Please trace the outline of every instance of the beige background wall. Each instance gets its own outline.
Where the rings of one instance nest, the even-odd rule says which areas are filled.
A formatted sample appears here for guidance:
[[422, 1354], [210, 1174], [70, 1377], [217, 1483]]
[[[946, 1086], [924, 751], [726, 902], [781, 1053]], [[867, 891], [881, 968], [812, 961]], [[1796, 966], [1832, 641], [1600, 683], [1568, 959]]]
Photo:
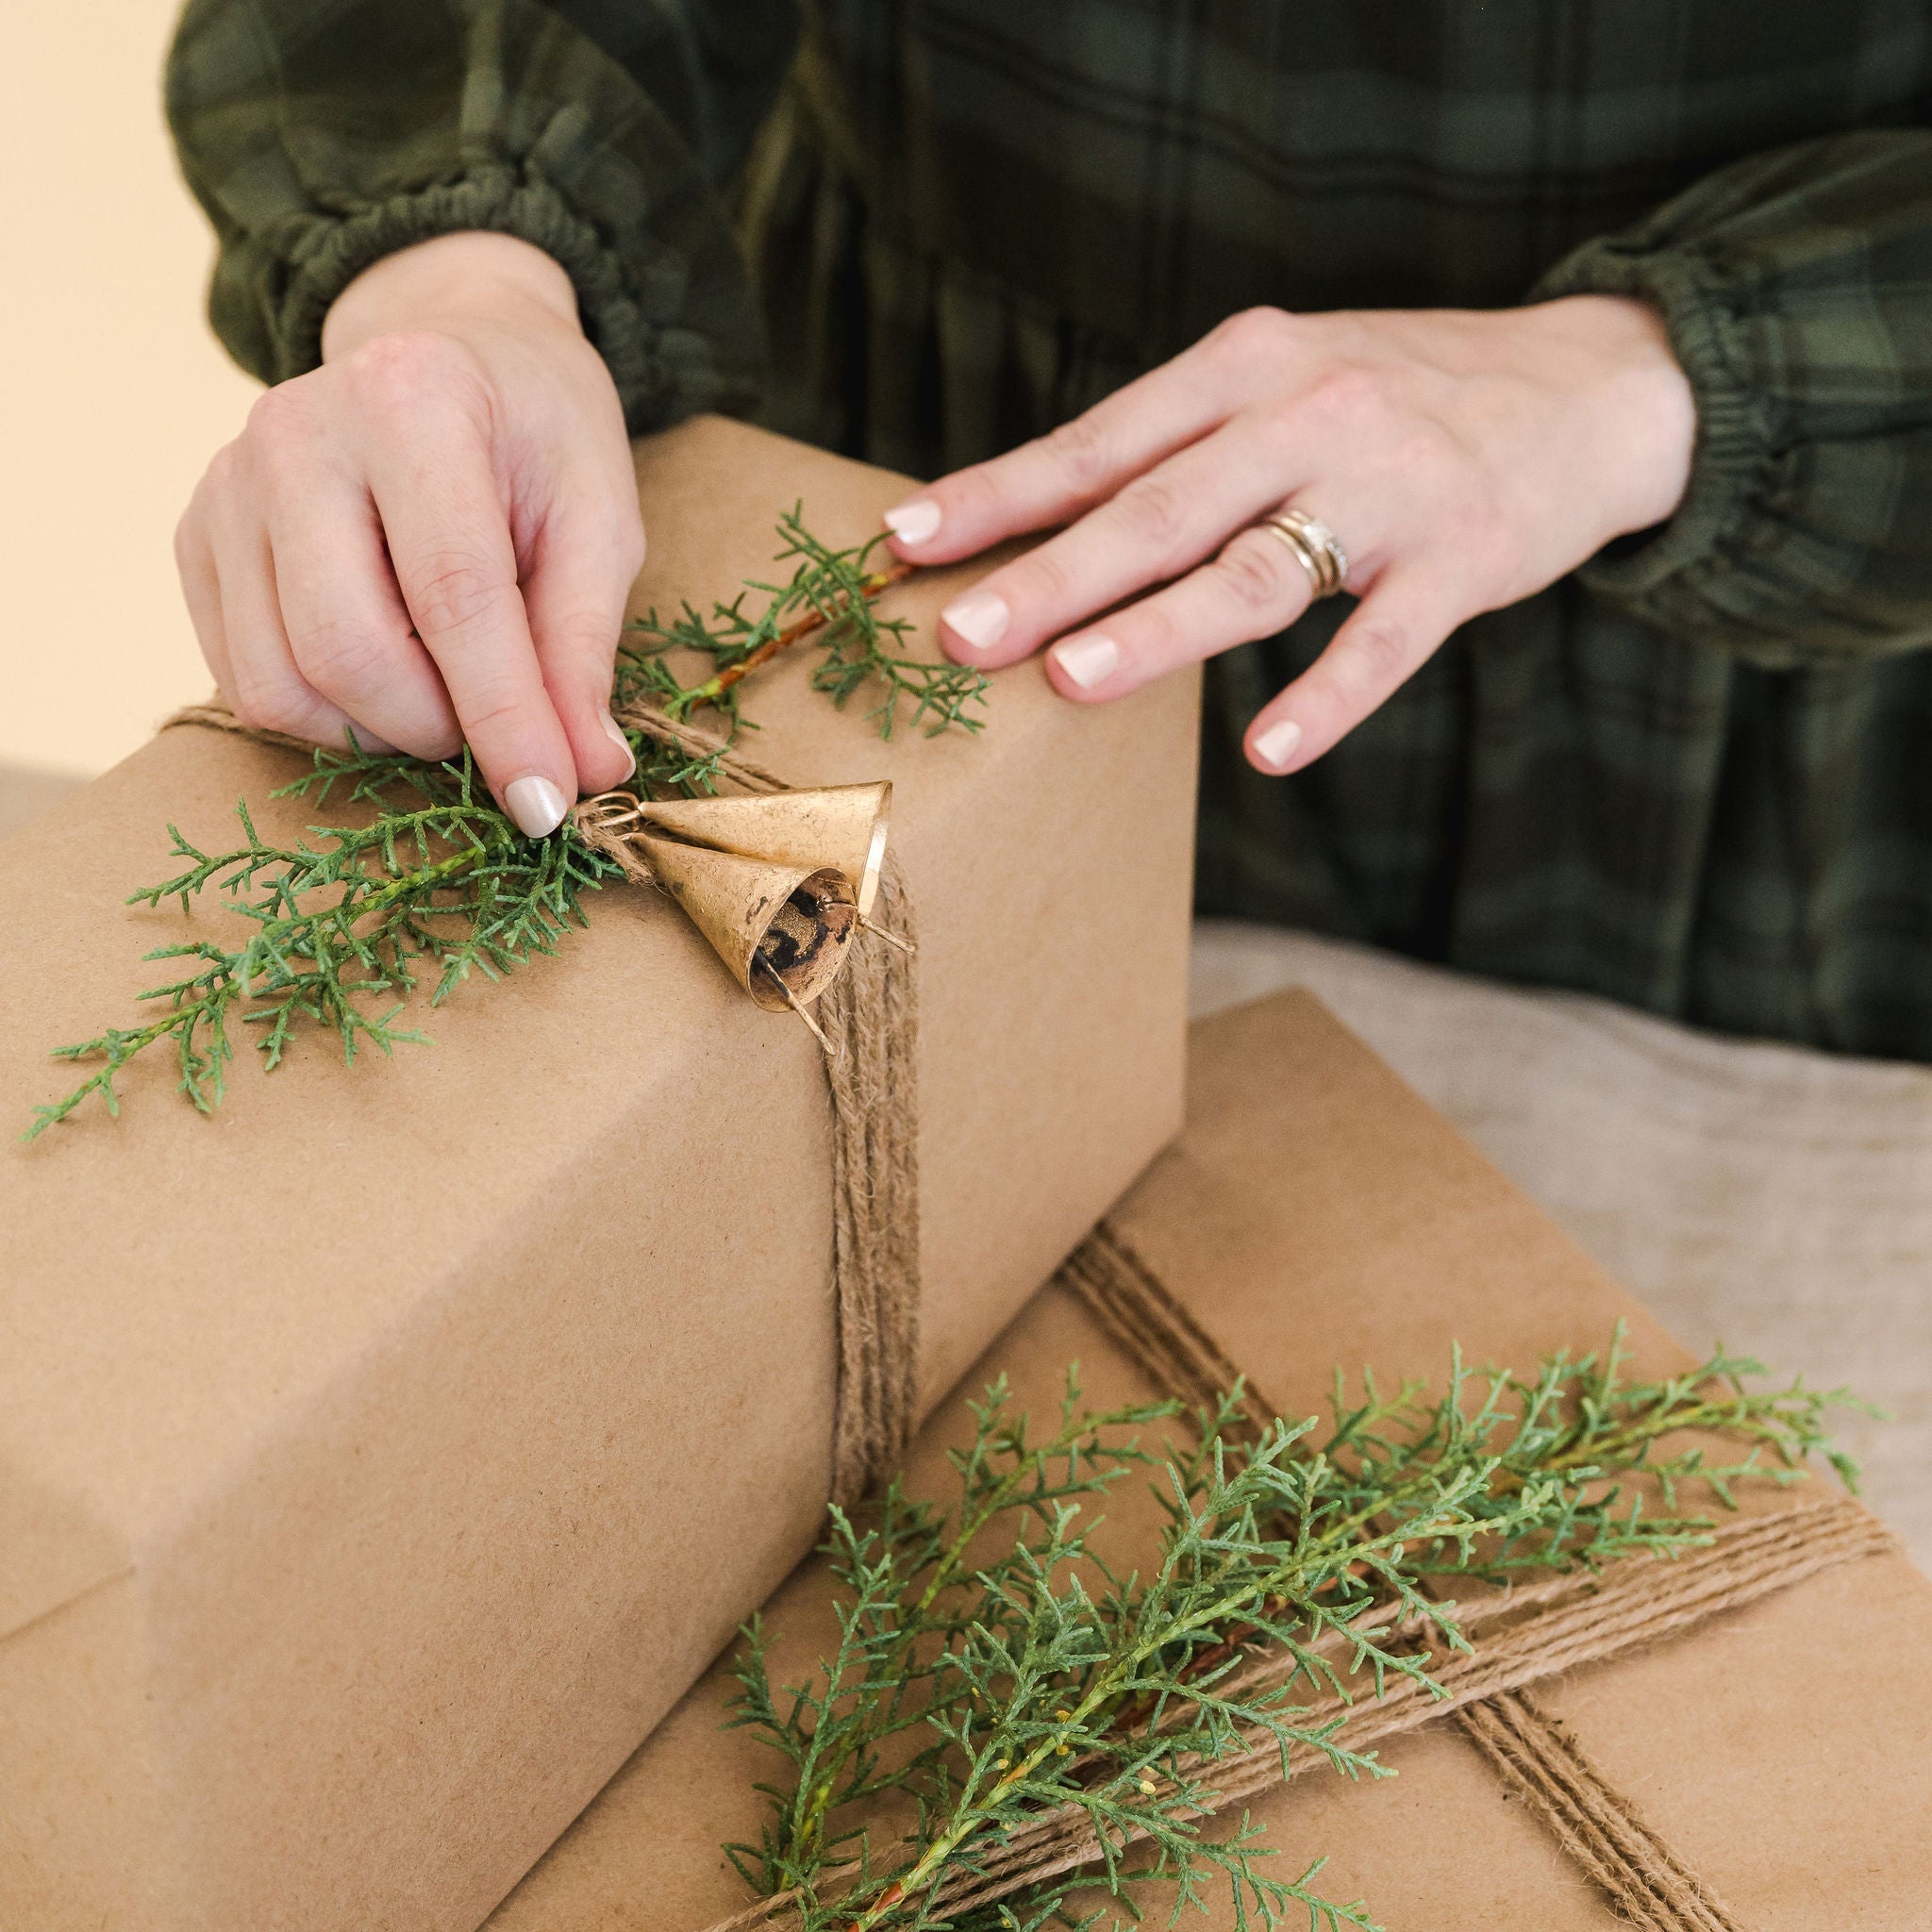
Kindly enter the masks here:
[[208, 686], [175, 582], [172, 526], [209, 453], [235, 433], [258, 387], [226, 361], [201, 313], [210, 246], [206, 224], [178, 179], [162, 121], [158, 75], [176, 8], [171, 0], [0, 0], [0, 180], [7, 182], [0, 295], [0, 562], [7, 600], [0, 649], [0, 763], [91, 774], [133, 750], [173, 707]]

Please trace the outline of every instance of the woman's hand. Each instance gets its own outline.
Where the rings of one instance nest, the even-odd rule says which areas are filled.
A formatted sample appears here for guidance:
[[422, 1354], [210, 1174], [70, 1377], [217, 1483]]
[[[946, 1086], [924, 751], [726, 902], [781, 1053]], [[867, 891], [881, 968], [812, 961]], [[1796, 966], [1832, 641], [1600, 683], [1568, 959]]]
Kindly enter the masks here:
[[351, 726], [361, 745], [444, 758], [467, 741], [492, 792], [529, 836], [550, 832], [580, 791], [620, 783], [633, 759], [608, 709], [615, 645], [644, 543], [622, 409], [607, 368], [581, 332], [571, 281], [548, 255], [511, 237], [467, 232], [428, 242], [378, 261], [348, 287], [326, 317], [322, 368], [272, 389], [256, 404], [242, 437], [217, 453], [176, 530], [176, 558], [192, 616], [213, 676], [242, 721], [341, 747]]
[[1298, 316], [1260, 308], [1233, 317], [1193, 347], [1043, 439], [946, 477], [888, 513], [895, 552], [920, 563], [955, 561], [1016, 534], [1066, 524], [1060, 533], [987, 577], [942, 612], [942, 642], [955, 660], [997, 667], [1047, 646], [1050, 678], [1067, 698], [1102, 702], [1179, 666], [1286, 628], [1309, 604], [1311, 576], [1293, 550], [1257, 521], [1291, 506], [1325, 522], [1348, 555], [1348, 588], [1362, 599], [1314, 665], [1260, 711], [1246, 734], [1249, 759], [1266, 773], [1291, 772], [1318, 758], [1377, 707], [1468, 617], [1525, 598], [1579, 565], [1612, 538], [1662, 522], [1686, 488], [1695, 425], [1693, 397], [1653, 310], [1623, 297], [1578, 296], [1507, 312], [1394, 311]]

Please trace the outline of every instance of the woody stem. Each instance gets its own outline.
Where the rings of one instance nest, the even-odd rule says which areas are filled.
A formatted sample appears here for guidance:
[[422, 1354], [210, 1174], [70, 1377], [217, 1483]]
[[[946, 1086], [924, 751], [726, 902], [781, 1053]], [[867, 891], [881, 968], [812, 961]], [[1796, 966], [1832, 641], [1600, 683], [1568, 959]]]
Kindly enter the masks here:
[[[845, 613], [841, 608], [828, 613], [815, 608], [758, 646], [743, 659], [721, 671], [687, 694], [693, 703], [713, 703], [739, 681], [802, 639], [816, 632]], [[917, 567], [909, 562], [895, 561], [882, 570], [866, 575], [860, 585], [861, 595], [868, 601], [893, 584], [910, 575]]]

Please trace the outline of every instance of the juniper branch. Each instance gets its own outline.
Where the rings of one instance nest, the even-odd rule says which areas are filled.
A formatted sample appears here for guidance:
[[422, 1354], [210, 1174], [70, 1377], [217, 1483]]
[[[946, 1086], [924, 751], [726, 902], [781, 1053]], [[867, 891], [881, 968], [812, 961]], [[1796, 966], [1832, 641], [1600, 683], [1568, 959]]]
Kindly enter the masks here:
[[[1680, 1492], [1728, 1507], [1741, 1480], [1796, 1480], [1826, 1443], [1822, 1417], [1844, 1393], [1746, 1388], [1757, 1366], [1721, 1355], [1692, 1374], [1650, 1383], [1628, 1379], [1620, 1335], [1601, 1357], [1552, 1357], [1527, 1379], [1453, 1365], [1447, 1391], [1432, 1403], [1411, 1383], [1385, 1395], [1367, 1375], [1358, 1400], [1337, 1385], [1331, 1416], [1243, 1434], [1238, 1391], [1199, 1416], [1195, 1441], [1174, 1448], [1158, 1471], [1167, 1527], [1147, 1580], [1116, 1578], [1097, 1559], [1082, 1512], [1146, 1456], [1131, 1434], [1161, 1410], [1080, 1416], [1073, 1382], [1055, 1432], [1034, 1446], [1002, 1383], [976, 1408], [974, 1442], [955, 1456], [960, 1501], [942, 1513], [891, 1487], [863, 1526], [839, 1515], [827, 1548], [841, 1596], [838, 1650], [804, 1683], [774, 1689], [761, 1628], [748, 1631], [731, 1723], [752, 1727], [789, 1765], [759, 1844], [727, 1848], [756, 1890], [793, 1900], [807, 1932], [981, 1932], [1065, 1919], [1077, 1896], [1100, 1892], [1132, 1914], [1125, 1851], [1146, 1847], [1134, 1878], [1166, 1883], [1179, 1913], [1215, 1881], [1233, 1888], [1240, 1922], [1272, 1928], [1300, 1911], [1317, 1932], [1372, 1925], [1364, 1907], [1322, 1899], [1312, 1868], [1292, 1881], [1272, 1872], [1250, 1827], [1216, 1836], [1215, 1764], [1259, 1742], [1314, 1757], [1349, 1777], [1386, 1775], [1374, 1754], [1351, 1750], [1311, 1700], [1379, 1696], [1397, 1674], [1437, 1693], [1424, 1643], [1468, 1648], [1440, 1582], [1673, 1554], [1708, 1540], [1710, 1518], [1679, 1511]], [[1084, 1813], [1100, 1849], [1095, 1865], [1003, 1896], [982, 1882], [1008, 1834], [1046, 1808]], [[920, 1824], [903, 1843], [874, 1848], [864, 1821], [872, 1804], [889, 1792], [913, 1800]], [[1736, 1442], [1732, 1460], [1690, 1435]], [[1237, 1674], [1259, 1652], [1278, 1667]]]
[[[861, 688], [874, 684], [882, 693], [870, 717], [888, 740], [905, 712], [908, 722], [933, 736], [952, 725], [976, 732], [991, 682], [981, 671], [946, 662], [935, 663], [906, 654], [907, 620], [880, 618], [873, 604], [879, 592], [909, 573], [909, 565], [874, 561], [883, 536], [846, 549], [830, 547], [808, 530], [799, 505], [779, 518], [777, 564], [793, 563], [791, 575], [782, 582], [753, 581], [730, 602], [717, 602], [705, 616], [688, 602], [668, 621], [653, 610], [635, 624], [620, 651], [618, 683], [620, 704], [642, 695], [680, 720], [699, 706], [712, 706], [738, 723], [736, 686], [743, 676], [806, 639], [824, 654], [811, 674], [811, 684], [841, 708]], [[712, 675], [690, 687], [680, 686], [663, 661], [666, 652], [699, 652], [713, 660]], [[745, 608], [754, 592], [765, 600], [754, 614]]]
[[268, 1068], [280, 1063], [294, 1024], [306, 1020], [335, 1032], [349, 1061], [364, 1043], [385, 1052], [424, 1036], [394, 1024], [403, 997], [379, 1013], [369, 1008], [371, 998], [413, 992], [423, 962], [440, 969], [430, 1003], [440, 1002], [474, 970], [492, 978], [544, 951], [583, 916], [580, 895], [617, 869], [574, 839], [528, 840], [480, 791], [469, 757], [447, 768], [360, 754], [339, 759], [319, 752], [315, 768], [278, 793], [324, 797], [342, 784], [349, 804], [374, 802], [378, 809], [364, 824], [311, 826], [309, 840], [287, 848], [261, 840], [244, 801], [236, 808], [244, 843], [226, 851], [206, 852], [171, 824], [172, 846], [186, 869], [132, 895], [128, 903], [156, 908], [214, 890], [253, 926], [237, 946], [202, 940], [158, 948], [146, 958], [194, 959], [199, 970], [140, 995], [167, 1003], [164, 1011], [142, 1029], [117, 1030], [57, 1050], [61, 1058], [101, 1056], [105, 1063], [62, 1101], [39, 1108], [31, 1138], [96, 1092], [117, 1112], [114, 1075], [139, 1053], [165, 1039], [175, 1040], [179, 1090], [204, 1113], [221, 1104], [231, 1057], [230, 1016], [265, 1029], [258, 1044]]
[[[55, 1049], [56, 1058], [99, 1062], [63, 1099], [36, 1108], [30, 1140], [94, 1096], [118, 1114], [117, 1074], [147, 1049], [173, 1041], [179, 1091], [203, 1113], [221, 1105], [233, 1055], [232, 1024], [258, 1025], [264, 1067], [277, 1066], [301, 1024], [334, 1032], [350, 1062], [363, 1045], [385, 1052], [426, 1036], [396, 1024], [426, 966], [436, 973], [427, 1004], [437, 1006], [474, 973], [494, 979], [547, 952], [586, 918], [585, 894], [622, 874], [565, 826], [531, 841], [481, 789], [468, 753], [447, 765], [366, 751], [352, 742], [348, 752], [316, 751], [311, 770], [274, 793], [358, 808], [357, 823], [310, 826], [308, 841], [277, 848], [258, 837], [244, 801], [237, 806], [242, 843], [208, 852], [168, 826], [179, 874], [130, 895], [127, 904], [157, 908], [177, 899], [185, 914], [208, 891], [254, 925], [239, 945], [205, 938], [156, 949], [147, 958], [192, 961], [192, 970], [137, 997], [163, 1004], [152, 1020]], [[742, 727], [738, 685], [760, 665], [808, 638], [824, 653], [811, 682], [840, 706], [866, 683], [883, 692], [871, 717], [888, 738], [903, 709], [929, 731], [978, 727], [988, 681], [963, 667], [924, 664], [903, 654], [906, 621], [880, 618], [871, 601], [906, 568], [875, 566], [873, 543], [838, 550], [810, 534], [797, 507], [779, 519], [777, 560], [794, 566], [782, 584], [752, 584], [706, 621], [689, 609], [669, 627], [649, 620], [621, 647], [612, 692], [619, 710], [642, 700], [680, 721], [708, 708], [724, 721], [727, 744]], [[633, 728], [637, 787], [657, 796], [715, 791], [723, 754], [692, 755]], [[669, 658], [681, 647], [708, 657], [712, 669], [695, 684], [682, 684]]]

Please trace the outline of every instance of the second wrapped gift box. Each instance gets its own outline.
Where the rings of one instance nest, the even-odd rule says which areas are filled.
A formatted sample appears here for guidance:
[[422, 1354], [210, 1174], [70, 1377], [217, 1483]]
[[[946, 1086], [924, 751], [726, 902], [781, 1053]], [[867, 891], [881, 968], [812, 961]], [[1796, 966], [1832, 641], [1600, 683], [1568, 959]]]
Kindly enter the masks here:
[[[1669, 1561], [1629, 1557], [1541, 1596], [1532, 1572], [1516, 1624], [1479, 1624], [1482, 1586], [1457, 1584], [1475, 1652], [1459, 1656], [1431, 1637], [1429, 1670], [1468, 1704], [1413, 1699], [1407, 1716], [1456, 1711], [1375, 1744], [1393, 1778], [1347, 1780], [1306, 1754], [1291, 1784], [1274, 1783], [1275, 1751], [1260, 1740], [1262, 1781], [1222, 1815], [1230, 1825], [1248, 1803], [1280, 1877], [1329, 1857], [1314, 1887], [1394, 1932], [1605, 1932], [1636, 1923], [1658, 1932], [1807, 1932], [1824, 1925], [1902, 1932], [1924, 1924], [1932, 1877], [1932, 1769], [1922, 1713], [1932, 1699], [1932, 1589], [1824, 1471], [1793, 1488], [1743, 1484], [1708, 1546]], [[1527, 1372], [1543, 1357], [1600, 1350], [1623, 1323], [1629, 1372], [1643, 1377], [1681, 1374], [1693, 1359], [1310, 998], [1285, 994], [1195, 1026], [1187, 1129], [1117, 1208], [1076, 1268], [1041, 1292], [923, 1432], [908, 1468], [912, 1494], [949, 1505], [959, 1488], [948, 1459], [974, 1440], [966, 1402], [1001, 1375], [1042, 1440], [1076, 1360], [1085, 1404], [1096, 1409], [1228, 1385], [1237, 1367], [1288, 1417], [1325, 1414], [1333, 1372], [1374, 1368], [1386, 1393], [1411, 1375], [1439, 1391], [1451, 1353]], [[750, 1893], [720, 1845], [757, 1843], [771, 1819], [759, 1781], [788, 1784], [791, 1767], [754, 1728], [724, 1726], [739, 1690], [725, 1659], [701, 1682], [491, 1922], [487, 1932], [712, 1932], [748, 1910]], [[817, 1557], [789, 1578], [761, 1617], [777, 1683], [805, 1682], [839, 1641], [828, 1566]], [[1116, 1573], [1148, 1575], [1166, 1512], [1131, 1478], [1097, 1506]], [[907, 1811], [835, 1813], [834, 1830], [873, 1824], [874, 1871], [900, 1869]], [[1207, 1880], [1207, 1911], [1180, 1924], [1240, 1932], [1224, 1884]], [[1136, 1902], [1149, 1926], [1168, 1923], [1173, 1889], [1140, 1886]], [[1383, 1715], [1363, 1672], [1347, 1722]], [[796, 1932], [797, 1914], [740, 1921]], [[1104, 1926], [1125, 1910], [1092, 1893]], [[1700, 1485], [1684, 1486], [1687, 1508], [1710, 1506]]]

